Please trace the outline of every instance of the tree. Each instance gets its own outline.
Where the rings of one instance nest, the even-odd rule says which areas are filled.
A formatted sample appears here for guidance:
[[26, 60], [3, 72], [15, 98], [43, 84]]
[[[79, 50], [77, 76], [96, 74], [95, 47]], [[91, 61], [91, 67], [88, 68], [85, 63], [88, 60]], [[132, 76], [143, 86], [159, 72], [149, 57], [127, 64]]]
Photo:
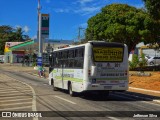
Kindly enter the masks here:
[[[160, 27], [160, 1], [158, 0], [143, 0], [145, 4], [145, 6], [147, 10], [147, 11], [149, 14], [155, 21], [157, 28], [158, 30]], [[157, 34], [156, 38], [158, 42], [157, 43], [159, 46], [160, 49], [160, 32], [157, 32]]]
[[151, 17], [152, 17], [156, 20], [160, 20], [160, 1], [158, 0], [142, 0], [145, 2], [145, 6], [147, 9], [147, 10]]
[[134, 69], [138, 66], [139, 60], [138, 55], [137, 54], [133, 54], [132, 61], [129, 61], [129, 67], [132, 71]]
[[22, 28], [18, 27], [15, 31], [15, 36], [17, 41], [23, 41], [23, 37], [22, 39], [23, 33]]
[[133, 7], [126, 4], [111, 4], [102, 8], [101, 12], [96, 15], [92, 17], [88, 20], [88, 27], [86, 31], [86, 39], [89, 40], [104, 40], [110, 42], [119, 42], [127, 44], [130, 52], [135, 47], [137, 43], [141, 42], [150, 43], [155, 42], [155, 37], [157, 37], [156, 35], [159, 30], [154, 21], [144, 10]]
[[4, 54], [5, 41], [6, 42], [20, 42], [21, 40], [21, 42], [27, 39], [30, 39], [28, 35], [23, 35], [23, 32], [21, 28], [17, 28], [15, 29], [10, 26], [6, 25], [2, 25], [1, 27], [0, 25], [0, 54]]

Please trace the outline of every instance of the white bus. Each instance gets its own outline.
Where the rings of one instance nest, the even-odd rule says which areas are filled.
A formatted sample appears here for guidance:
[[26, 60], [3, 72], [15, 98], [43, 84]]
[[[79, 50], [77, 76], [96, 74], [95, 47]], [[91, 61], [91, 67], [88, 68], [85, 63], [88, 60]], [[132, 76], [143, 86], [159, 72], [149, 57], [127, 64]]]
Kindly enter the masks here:
[[77, 93], [88, 91], [90, 92], [95, 91], [101, 94], [109, 95], [109, 91], [124, 91], [128, 89], [128, 55], [128, 48], [125, 44], [117, 43], [113, 43], [93, 41], [89, 41], [88, 43], [65, 48], [58, 49], [53, 51], [50, 56], [49, 59], [50, 63], [49, 72], [49, 84], [53, 86], [53, 90], [57, 90], [57, 88], [68, 90], [69, 94], [73, 96]]

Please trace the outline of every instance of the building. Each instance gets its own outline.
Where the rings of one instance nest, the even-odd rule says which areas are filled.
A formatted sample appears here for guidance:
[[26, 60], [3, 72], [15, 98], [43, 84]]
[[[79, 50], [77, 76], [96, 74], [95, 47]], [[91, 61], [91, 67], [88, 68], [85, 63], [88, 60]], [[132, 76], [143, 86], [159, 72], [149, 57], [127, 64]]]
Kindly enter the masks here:
[[[5, 49], [4, 48], [4, 53], [5, 63], [20, 63], [27, 62], [28, 65], [32, 65], [35, 61], [35, 57], [37, 57], [38, 53], [39, 46], [38, 41], [37, 39], [33, 40], [29, 40], [24, 42], [6, 42]], [[48, 65], [49, 63], [49, 56], [50, 52], [51, 52], [55, 49], [56, 49], [61, 46], [65, 45], [69, 45], [73, 43], [75, 41], [68, 40], [48, 39], [47, 38], [43, 44], [43, 52], [42, 56], [43, 64]]]

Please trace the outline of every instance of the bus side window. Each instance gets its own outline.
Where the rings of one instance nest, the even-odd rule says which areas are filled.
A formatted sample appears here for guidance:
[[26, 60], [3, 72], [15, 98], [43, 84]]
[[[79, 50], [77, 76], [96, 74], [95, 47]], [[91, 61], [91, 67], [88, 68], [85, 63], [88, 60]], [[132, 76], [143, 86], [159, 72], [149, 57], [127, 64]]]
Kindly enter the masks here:
[[55, 53], [54, 56], [54, 66], [57, 67], [58, 61], [57, 57], [57, 53]]
[[68, 54], [68, 58], [74, 58], [74, 50], [69, 50]]
[[55, 54], [53, 52], [52, 57], [52, 66], [53, 68], [55, 64], [54, 63]]
[[75, 57], [78, 57], [78, 49], [75, 49]]
[[78, 51], [78, 57], [84, 57], [84, 48], [80, 48]]
[[78, 68], [83, 68], [84, 58], [84, 48], [78, 48], [80, 49], [76, 49], [75, 52], [75, 67]]
[[62, 59], [61, 63], [62, 67], [67, 68], [68, 66], [68, 50], [64, 50], [66, 51], [62, 51]]
[[61, 52], [57, 52], [57, 58], [56, 56], [57, 61], [56, 59], [57, 64], [56, 64], [59, 69], [61, 66]]
[[74, 68], [74, 58], [75, 60], [74, 55], [75, 57], [74, 53], [74, 49], [70, 50], [68, 52], [68, 67], [70, 68]]

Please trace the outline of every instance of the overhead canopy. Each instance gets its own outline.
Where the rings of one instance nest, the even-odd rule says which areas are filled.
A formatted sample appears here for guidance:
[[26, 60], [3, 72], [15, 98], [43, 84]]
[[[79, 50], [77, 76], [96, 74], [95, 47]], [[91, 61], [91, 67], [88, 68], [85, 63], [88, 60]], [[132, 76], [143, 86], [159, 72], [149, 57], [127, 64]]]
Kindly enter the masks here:
[[24, 42], [23, 43], [13, 46], [8, 49], [13, 50], [14, 50], [18, 48], [19, 48], [32, 44], [34, 44], [34, 41], [33, 40], [29, 40]]
[[[11, 51], [15, 50], [14, 51], [16, 50], [21, 51], [25, 51], [27, 53], [38, 53], [39, 45], [38, 40], [36, 39], [34, 40], [29, 40], [19, 44], [9, 47], [10, 52]], [[55, 49], [59, 47], [60, 46], [68, 45], [73, 43], [75, 41], [67, 40], [58, 40], [52, 39], [48, 39], [42, 42], [43, 44], [43, 52], [47, 52], [48, 48], [49, 47]], [[50, 52], [52, 50], [51, 48]]]

